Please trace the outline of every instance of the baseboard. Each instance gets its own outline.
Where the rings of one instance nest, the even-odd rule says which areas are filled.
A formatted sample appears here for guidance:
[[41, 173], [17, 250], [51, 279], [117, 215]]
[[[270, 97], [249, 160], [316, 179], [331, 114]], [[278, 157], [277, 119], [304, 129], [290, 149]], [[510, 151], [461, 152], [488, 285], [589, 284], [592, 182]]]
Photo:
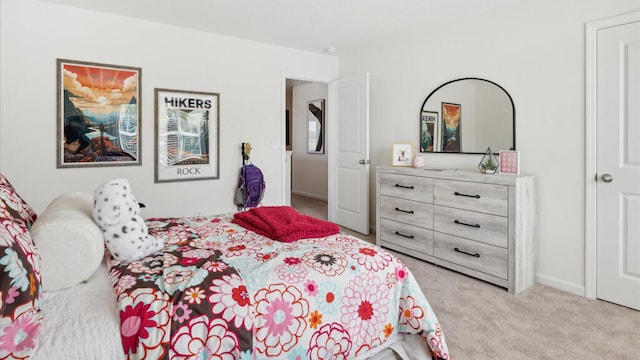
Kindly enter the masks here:
[[569, 282], [552, 277], [547, 276], [539, 274], [536, 274], [536, 282], [545, 285], [561, 290], [580, 296], [585, 297], [585, 287], [581, 285]]
[[325, 201], [325, 202], [328, 201], [328, 197], [324, 196], [325, 197], [315, 194], [308, 193], [292, 189], [291, 194], [296, 195], [302, 196], [318, 200]]

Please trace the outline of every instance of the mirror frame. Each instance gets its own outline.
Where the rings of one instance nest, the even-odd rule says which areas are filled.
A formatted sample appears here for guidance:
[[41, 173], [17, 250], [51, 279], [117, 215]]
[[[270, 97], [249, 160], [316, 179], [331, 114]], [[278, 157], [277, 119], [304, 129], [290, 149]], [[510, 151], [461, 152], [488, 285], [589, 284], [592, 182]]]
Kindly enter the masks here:
[[[421, 122], [423, 109], [430, 97], [443, 87], [452, 83], [461, 81], [466, 80], [478, 80], [487, 82], [494, 85], [503, 91], [507, 96], [511, 104], [512, 110], [512, 146], [509, 150], [516, 150], [516, 117], [515, 106], [512, 98], [508, 91], [498, 84], [492, 81], [486, 79], [474, 77], [466, 77], [452, 80], [442, 84], [432, 91], [429, 94], [423, 102], [419, 110], [419, 114], [418, 118]], [[484, 154], [486, 151], [478, 152], [463, 152], [465, 151], [458, 152], [430, 151], [422, 152], [420, 153], [445, 154]], [[419, 132], [418, 137], [418, 143], [420, 148], [421, 140], [421, 135]], [[496, 151], [493, 148], [492, 151]]]

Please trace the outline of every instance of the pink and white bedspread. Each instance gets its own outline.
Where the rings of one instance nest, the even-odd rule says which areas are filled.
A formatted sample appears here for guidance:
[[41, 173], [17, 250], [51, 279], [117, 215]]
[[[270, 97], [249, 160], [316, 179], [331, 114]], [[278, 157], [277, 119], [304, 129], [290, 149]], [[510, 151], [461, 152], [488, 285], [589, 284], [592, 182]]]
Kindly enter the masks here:
[[163, 253], [127, 264], [110, 258], [108, 264], [119, 305], [122, 342], [126, 356], [132, 359], [351, 359], [385, 343], [390, 336], [400, 333], [418, 334], [436, 359], [449, 359], [448, 349], [438, 321], [415, 279], [403, 263], [384, 250], [349, 235], [341, 234], [287, 243], [275, 241], [233, 224], [230, 216], [211, 217], [151, 219], [147, 221], [150, 234], [168, 239]]

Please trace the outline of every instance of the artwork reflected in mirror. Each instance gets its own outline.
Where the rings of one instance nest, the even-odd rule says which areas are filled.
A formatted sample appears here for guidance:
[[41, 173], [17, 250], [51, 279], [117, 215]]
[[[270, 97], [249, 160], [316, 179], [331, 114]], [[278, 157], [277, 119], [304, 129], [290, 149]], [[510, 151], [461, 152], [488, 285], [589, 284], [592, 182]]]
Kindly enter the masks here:
[[308, 102], [307, 111], [308, 135], [308, 147], [307, 152], [311, 154], [324, 154], [324, 134], [325, 130], [324, 127], [325, 123], [324, 119], [325, 107], [325, 99], [321, 99]]
[[447, 103], [443, 102], [442, 105], [443, 131], [443, 143], [442, 152], [461, 152], [461, 105], [459, 104]]
[[423, 111], [421, 116], [420, 131], [421, 136], [420, 147], [420, 152], [427, 152], [434, 151], [434, 148], [439, 148], [440, 138], [439, 133], [440, 133], [438, 117], [438, 113], [430, 111]]
[[[496, 151], [503, 150], [515, 150], [515, 110], [512, 99], [505, 89], [492, 81], [476, 78], [463, 78], [447, 82], [439, 86], [429, 94], [422, 104], [420, 111], [420, 152], [435, 152], [481, 154], [489, 147]], [[429, 131], [429, 121], [435, 121], [433, 133]], [[436, 138], [429, 145], [429, 136]], [[464, 107], [464, 117], [461, 115]], [[428, 134], [423, 130], [427, 129]]]

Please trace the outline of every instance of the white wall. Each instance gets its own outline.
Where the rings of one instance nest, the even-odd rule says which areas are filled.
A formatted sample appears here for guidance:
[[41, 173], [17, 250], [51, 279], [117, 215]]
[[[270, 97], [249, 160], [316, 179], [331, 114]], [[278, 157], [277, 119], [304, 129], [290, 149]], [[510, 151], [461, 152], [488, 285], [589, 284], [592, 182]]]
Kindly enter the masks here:
[[307, 149], [307, 102], [314, 100], [325, 99], [325, 114], [328, 105], [326, 101], [328, 98], [328, 85], [324, 83], [314, 82], [293, 87], [292, 95], [293, 109], [292, 116], [293, 131], [292, 180], [292, 193], [327, 201], [328, 197], [328, 164], [326, 144], [327, 144], [326, 138], [327, 130], [325, 127], [325, 154], [308, 154]]
[[[421, 31], [412, 39], [385, 44], [358, 54], [340, 57], [340, 74], [369, 72], [371, 81], [371, 139], [372, 169], [379, 165], [390, 165], [391, 144], [397, 142], [412, 142], [418, 149], [419, 109], [426, 96], [442, 83], [461, 77], [479, 77], [494, 81], [504, 87], [513, 98], [516, 110], [516, 146], [521, 152], [522, 171], [537, 176], [539, 248], [537, 269], [538, 281], [580, 294], [584, 292], [585, 276], [585, 195], [585, 85], [584, 34], [586, 22], [639, 9], [638, 0], [541, 0], [513, 2], [511, 7], [462, 19], [451, 19], [451, 26]], [[475, 169], [481, 155], [431, 154], [425, 156], [427, 166]], [[375, 184], [375, 171], [371, 171], [371, 184]], [[371, 204], [375, 203], [375, 191], [371, 191]], [[375, 209], [372, 205], [371, 218], [373, 222]]]
[[[283, 73], [304, 74], [310, 78], [335, 79], [338, 73], [338, 57], [294, 50], [122, 17], [29, 0], [2, 0], [0, 9], [0, 171], [12, 181], [20, 193], [39, 213], [57, 195], [70, 191], [92, 191], [100, 183], [112, 177], [125, 177], [129, 179], [138, 199], [147, 205], [143, 216], [192, 216], [197, 208], [205, 213], [219, 213], [235, 210], [233, 195], [241, 163], [240, 146], [241, 142], [251, 142], [253, 147], [252, 158], [265, 174], [267, 187], [264, 204], [281, 204], [283, 200], [284, 118], [282, 110], [284, 92]], [[141, 67], [141, 147], [142, 165], [75, 169], [56, 169], [56, 58]], [[214, 180], [154, 184], [154, 87], [220, 93], [220, 179]]]

